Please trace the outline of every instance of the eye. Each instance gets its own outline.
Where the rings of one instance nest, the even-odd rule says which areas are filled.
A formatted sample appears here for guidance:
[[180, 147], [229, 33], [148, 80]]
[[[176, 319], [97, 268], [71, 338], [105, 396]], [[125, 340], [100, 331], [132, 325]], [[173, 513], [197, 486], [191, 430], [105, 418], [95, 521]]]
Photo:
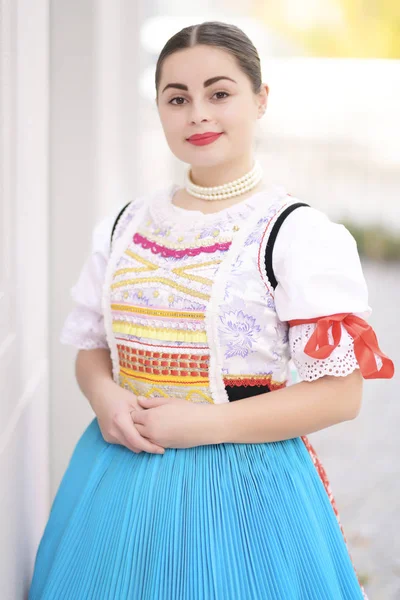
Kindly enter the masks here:
[[219, 98], [216, 99], [223, 99], [226, 97], [228, 97], [231, 95], [226, 92], [220, 91], [221, 92], [216, 92], [214, 95], [214, 96], [218, 94], [225, 94], [225, 97], [223, 98], [219, 97]]
[[[178, 106], [182, 106], [183, 105], [185, 100], [187, 100], [183, 97], [173, 97], [168, 103], [172, 105]], [[220, 92], [215, 92], [212, 97], [223, 94], [222, 98], [221, 96], [220, 96], [215, 99], [220, 100], [227, 98], [231, 95], [226, 92], [222, 91], [218, 91]], [[173, 102], [176, 100], [178, 102]]]
[[172, 101], [177, 100], [185, 100], [185, 98], [181, 97], [176, 97], [172, 98], [169, 102], [169, 104], [177, 105], [181, 105], [184, 103], [180, 102], [179, 102], [176, 104]]

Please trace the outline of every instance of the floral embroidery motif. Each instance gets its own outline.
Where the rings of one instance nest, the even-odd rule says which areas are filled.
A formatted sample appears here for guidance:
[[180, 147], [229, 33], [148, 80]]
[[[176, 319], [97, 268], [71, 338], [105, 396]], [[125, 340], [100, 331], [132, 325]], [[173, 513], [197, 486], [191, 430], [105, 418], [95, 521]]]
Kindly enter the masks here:
[[229, 300], [233, 286], [233, 284], [232, 282], [228, 282], [225, 288], [224, 298], [224, 302], [228, 300]]
[[240, 273], [240, 268], [241, 268], [243, 264], [243, 260], [241, 256], [240, 255], [236, 257], [236, 258], [232, 265], [231, 272], [232, 274], [236, 274]]
[[259, 229], [255, 229], [248, 237], [245, 242], [245, 245], [246, 247], [251, 245], [255, 243], [259, 243], [261, 240], [261, 232]]
[[260, 332], [261, 328], [256, 323], [255, 318], [250, 315], [245, 314], [242, 309], [238, 311], [230, 311], [225, 313], [220, 316], [220, 320], [222, 324], [222, 330], [229, 335], [228, 346], [224, 356], [227, 358], [237, 356], [246, 357], [251, 351], [256, 334]]

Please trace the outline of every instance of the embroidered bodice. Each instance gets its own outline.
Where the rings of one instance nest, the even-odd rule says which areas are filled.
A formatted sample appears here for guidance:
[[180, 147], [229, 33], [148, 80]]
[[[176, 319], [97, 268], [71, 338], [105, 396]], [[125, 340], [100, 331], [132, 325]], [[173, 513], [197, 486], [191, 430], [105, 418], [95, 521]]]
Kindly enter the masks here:
[[118, 222], [111, 247], [110, 236], [116, 214], [108, 216], [94, 231], [91, 253], [72, 292], [76, 305], [65, 322], [61, 339], [80, 348], [110, 347], [115, 381], [137, 394], [179, 396], [195, 402], [224, 402], [282, 387], [288, 382], [289, 362], [292, 358], [301, 377], [310, 381], [325, 374], [346, 375], [359, 366], [354, 350], [354, 341], [344, 323], [340, 324], [341, 342], [325, 359], [312, 358], [304, 351], [318, 323], [303, 323], [289, 327], [289, 320], [306, 319], [344, 312], [364, 317], [370, 314], [366, 288], [354, 240], [344, 227], [331, 222], [324, 214], [312, 208], [299, 208], [290, 215], [281, 227], [274, 249], [273, 266], [278, 285], [274, 291], [267, 277], [264, 258], [270, 231], [276, 219], [285, 207], [296, 201], [281, 188], [272, 187], [217, 213], [205, 214], [176, 207], [172, 201], [177, 185], [147, 197], [139, 198], [130, 203]]

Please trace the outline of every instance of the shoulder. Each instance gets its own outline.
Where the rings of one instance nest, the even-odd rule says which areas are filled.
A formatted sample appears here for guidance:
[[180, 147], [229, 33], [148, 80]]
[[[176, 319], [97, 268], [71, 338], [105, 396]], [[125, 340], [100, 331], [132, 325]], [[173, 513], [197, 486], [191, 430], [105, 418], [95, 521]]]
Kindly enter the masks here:
[[352, 235], [342, 224], [332, 221], [323, 211], [310, 207], [301, 207], [291, 213], [285, 221], [277, 237], [273, 255], [273, 268], [278, 285], [275, 290], [275, 302], [280, 320], [307, 318], [344, 312], [369, 313], [368, 292], [356, 243]]
[[133, 200], [122, 206], [119, 211], [115, 216], [113, 223], [113, 228], [115, 224], [115, 231], [111, 231], [113, 240], [121, 236], [129, 223], [138, 213], [141, 213], [141, 209], [151, 209], [152, 213], [165, 204], [165, 198], [169, 197], [177, 186], [174, 184], [168, 184], [137, 197]]
[[134, 201], [117, 205], [104, 216], [96, 221], [92, 231], [92, 253], [98, 253], [108, 257], [110, 252], [110, 248], [112, 233], [117, 223], [119, 224], [125, 216], [125, 220], [131, 211], [131, 205], [133, 205]]
[[307, 200], [299, 198], [295, 196], [287, 194], [285, 206], [289, 209], [301, 203], [304, 206], [299, 206], [287, 216], [282, 226], [282, 230], [284, 229], [292, 233], [296, 232], [298, 235], [304, 230], [309, 230], [322, 227], [329, 228], [331, 224], [338, 225], [332, 221], [326, 213], [312, 206]]
[[[281, 258], [288, 254], [297, 253], [313, 254], [317, 251], [331, 253], [337, 256], [345, 256], [349, 251], [351, 255], [358, 252], [355, 239], [344, 225], [334, 221], [324, 212], [309, 205], [310, 206], [300, 206], [288, 214], [281, 226], [275, 245], [276, 256]], [[290, 206], [304, 201], [290, 195]]]
[[97, 222], [94, 227], [92, 237], [92, 242], [93, 248], [108, 254], [110, 250], [111, 240], [114, 240], [121, 236], [132, 219], [141, 207], [145, 205], [150, 205], [154, 198], [167, 191], [165, 188], [163, 188], [143, 195], [137, 196], [130, 200], [118, 204]]

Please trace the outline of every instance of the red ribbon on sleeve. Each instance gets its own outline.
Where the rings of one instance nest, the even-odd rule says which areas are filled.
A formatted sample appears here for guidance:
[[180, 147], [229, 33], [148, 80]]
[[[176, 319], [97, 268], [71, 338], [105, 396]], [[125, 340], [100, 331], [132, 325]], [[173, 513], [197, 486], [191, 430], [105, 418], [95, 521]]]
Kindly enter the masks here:
[[[363, 319], [351, 313], [340, 313], [332, 315], [310, 319], [298, 320], [290, 320], [288, 325], [292, 326], [313, 323], [318, 324], [306, 345], [304, 351], [308, 356], [319, 359], [327, 358], [340, 343], [342, 330], [342, 324], [354, 340], [354, 351], [362, 374], [365, 379], [383, 378], [390, 379], [394, 374], [394, 363], [379, 349], [377, 337], [371, 326]], [[379, 371], [376, 363], [375, 354], [382, 359], [382, 365]], [[329, 343], [328, 331], [332, 328], [333, 345]]]

